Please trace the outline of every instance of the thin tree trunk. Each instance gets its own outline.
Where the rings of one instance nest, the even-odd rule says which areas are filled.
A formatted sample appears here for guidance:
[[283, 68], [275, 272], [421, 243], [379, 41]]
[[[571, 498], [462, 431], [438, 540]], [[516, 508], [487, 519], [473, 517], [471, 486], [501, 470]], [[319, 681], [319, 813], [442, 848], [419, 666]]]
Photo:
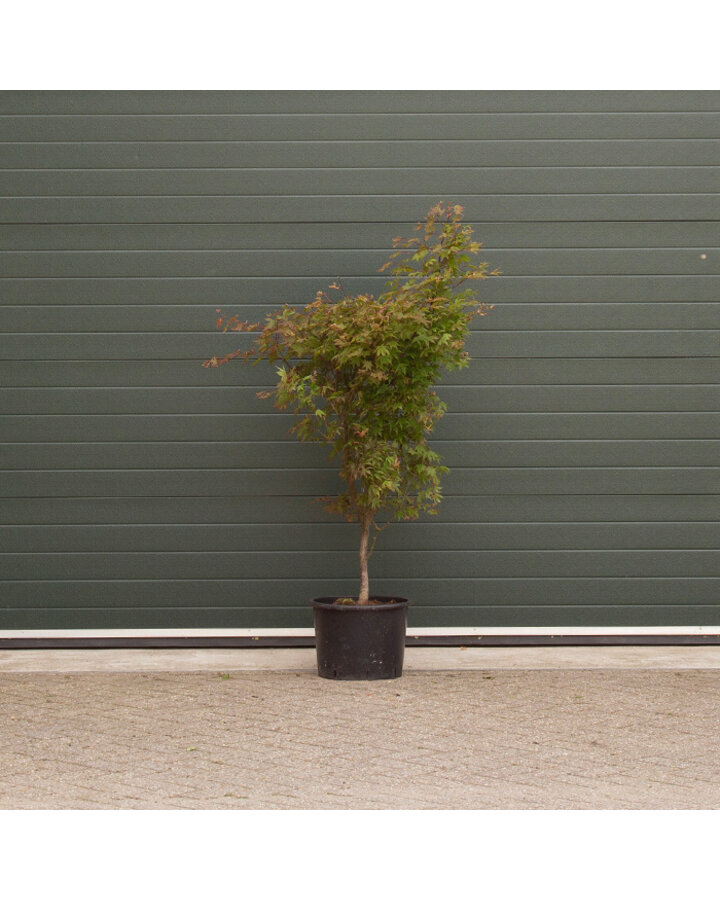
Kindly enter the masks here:
[[360, 523], [362, 530], [359, 554], [360, 568], [360, 590], [358, 600], [358, 604], [366, 606], [369, 602], [369, 587], [368, 564], [368, 558], [370, 527], [372, 522], [372, 515], [368, 513], [361, 515]]

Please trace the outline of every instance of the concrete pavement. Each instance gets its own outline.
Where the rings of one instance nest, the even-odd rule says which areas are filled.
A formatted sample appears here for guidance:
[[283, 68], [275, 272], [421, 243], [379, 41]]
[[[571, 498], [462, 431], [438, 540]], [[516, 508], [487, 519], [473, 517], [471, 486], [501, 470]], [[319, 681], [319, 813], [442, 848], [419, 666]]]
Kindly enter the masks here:
[[315, 676], [313, 650], [173, 650], [3, 651], [0, 659], [0, 808], [97, 809], [531, 809], [720, 808], [720, 647], [617, 647], [607, 648], [409, 648], [404, 678], [385, 682], [330, 682]]
[[[505, 668], [512, 669], [552, 669], [647, 668], [651, 669], [720, 668], [720, 646], [659, 646], [547, 647], [411, 647], [406, 650], [404, 671], [458, 671]], [[313, 648], [254, 649], [158, 649], [24, 650], [0, 651], [0, 672], [86, 672], [213, 671], [218, 670], [315, 672], [315, 652]]]

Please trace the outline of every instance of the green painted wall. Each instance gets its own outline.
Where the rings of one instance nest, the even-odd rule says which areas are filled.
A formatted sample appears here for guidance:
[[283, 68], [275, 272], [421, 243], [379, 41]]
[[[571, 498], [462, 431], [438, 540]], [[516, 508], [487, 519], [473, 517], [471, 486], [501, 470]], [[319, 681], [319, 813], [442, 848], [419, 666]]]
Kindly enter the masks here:
[[214, 333], [217, 306], [255, 318], [282, 301], [303, 303], [338, 276], [350, 290], [374, 291], [393, 235], [409, 229], [438, 199], [459, 202], [503, 277], [482, 285], [482, 298], [497, 307], [471, 337], [471, 368], [447, 378], [440, 389], [451, 409], [437, 431], [437, 446], [452, 468], [438, 517], [390, 527], [371, 562], [374, 592], [412, 597], [411, 626], [714, 625], [720, 623], [720, 341], [720, 202], [720, 92], [0, 92], [0, 628], [309, 626], [308, 597], [355, 591], [355, 529], [328, 517], [309, 496], [334, 490], [335, 476], [321, 449], [288, 440], [288, 419], [254, 397], [270, 376], [262, 367], [204, 370], [200, 360], [236, 347], [239, 339]]

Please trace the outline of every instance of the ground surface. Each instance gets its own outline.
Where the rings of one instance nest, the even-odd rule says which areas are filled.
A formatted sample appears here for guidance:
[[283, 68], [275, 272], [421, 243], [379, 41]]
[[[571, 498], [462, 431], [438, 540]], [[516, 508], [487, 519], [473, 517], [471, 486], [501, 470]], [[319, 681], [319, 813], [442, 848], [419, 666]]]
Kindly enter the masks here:
[[720, 670], [523, 670], [489, 669], [472, 671], [409, 671], [399, 680], [369, 683], [324, 681], [308, 671], [0, 673], [0, 809], [182, 808], [193, 809], [487, 809], [720, 808]]

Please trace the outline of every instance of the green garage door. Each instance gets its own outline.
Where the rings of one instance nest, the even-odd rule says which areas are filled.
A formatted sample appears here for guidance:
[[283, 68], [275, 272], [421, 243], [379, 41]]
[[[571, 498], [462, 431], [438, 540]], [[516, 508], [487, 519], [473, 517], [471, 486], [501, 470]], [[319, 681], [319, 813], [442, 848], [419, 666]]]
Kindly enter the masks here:
[[333, 520], [308, 498], [336, 484], [320, 447], [297, 446], [287, 437], [288, 419], [254, 397], [269, 373], [239, 365], [206, 371], [200, 361], [236, 347], [236, 339], [214, 333], [216, 307], [255, 318], [282, 301], [303, 303], [338, 276], [350, 290], [376, 291], [389, 243], [441, 199], [459, 202], [503, 277], [482, 285], [482, 299], [497, 305], [471, 338], [472, 365], [440, 387], [450, 411], [439, 427], [437, 445], [451, 467], [439, 516], [389, 528], [373, 560], [373, 590], [413, 598], [413, 626], [511, 626], [712, 625], [720, 622], [720, 413], [719, 203], [720, 92], [197, 92], [6, 92], [0, 95], [1, 458], [0, 629], [79, 628], [299, 627], [311, 625], [308, 597], [355, 591], [355, 527]]

